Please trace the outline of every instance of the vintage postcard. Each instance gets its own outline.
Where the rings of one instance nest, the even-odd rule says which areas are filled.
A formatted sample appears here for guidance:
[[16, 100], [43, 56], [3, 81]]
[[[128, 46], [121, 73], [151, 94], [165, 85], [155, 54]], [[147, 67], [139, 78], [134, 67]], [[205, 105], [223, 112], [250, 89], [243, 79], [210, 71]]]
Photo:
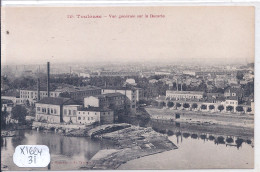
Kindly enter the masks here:
[[1, 171], [34, 170], [110, 170], [114, 169], [129, 170], [229, 169], [254, 169], [254, 94], [255, 30], [255, 8], [251, 6], [120, 6], [116, 7], [2, 7], [1, 16]]

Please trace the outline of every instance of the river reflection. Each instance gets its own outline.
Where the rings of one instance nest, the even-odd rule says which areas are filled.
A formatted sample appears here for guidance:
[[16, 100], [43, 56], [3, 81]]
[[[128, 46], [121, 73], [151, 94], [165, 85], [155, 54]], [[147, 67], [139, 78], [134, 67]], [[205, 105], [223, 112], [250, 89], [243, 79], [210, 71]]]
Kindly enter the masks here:
[[[222, 128], [218, 126], [192, 126], [187, 124], [173, 123], [167, 124], [150, 121], [146, 121], [142, 123], [138, 121], [138, 125], [145, 127], [151, 127], [156, 131], [163, 134], [167, 134], [169, 139], [178, 146], [178, 149], [130, 161], [118, 168], [121, 169], [182, 169], [205, 168], [252, 168], [254, 163], [254, 141], [253, 134], [250, 130], [242, 132], [239, 132], [245, 129], [238, 130], [235, 128]], [[84, 137], [65, 137], [53, 132], [45, 131], [38, 132], [33, 130], [25, 131], [19, 130], [21, 131], [16, 131], [16, 136], [1, 138], [1, 158], [2, 164], [7, 165], [9, 170], [76, 170], [83, 166], [87, 165], [90, 159], [100, 150], [114, 148], [114, 145], [110, 142], [106, 140], [95, 140]], [[17, 167], [13, 162], [12, 157], [16, 146], [23, 144], [26, 145], [46, 145], [49, 147], [51, 155], [51, 163], [48, 167], [39, 169], [37, 168], [26, 169]]]
[[[55, 170], [75, 170], [83, 166], [89, 162], [89, 161], [99, 150], [113, 148], [114, 146], [108, 141], [92, 140], [94, 139], [79, 137], [69, 137], [61, 136], [56, 133], [50, 132], [41, 132], [43, 131], [38, 132], [33, 130], [25, 131], [25, 130], [16, 131], [17, 136], [13, 137], [6, 137], [1, 139], [1, 152], [2, 160], [3, 164], [8, 166], [8, 170], [25, 170], [27, 169], [22, 169], [18, 167], [14, 164], [12, 160], [12, 156], [17, 145], [46, 145], [49, 147], [51, 155], [51, 162], [50, 166], [42, 169], [44, 170], [48, 169]], [[35, 169], [39, 170], [38, 168]]]
[[[206, 141], [214, 141], [215, 144], [226, 144], [226, 146], [235, 146], [238, 150], [241, 146], [242, 148], [242, 143], [244, 143], [252, 146], [253, 149], [253, 142], [249, 139], [253, 139], [254, 138], [243, 139], [238, 137], [230, 136], [222, 136], [209, 134], [205, 134], [191, 133], [183, 132], [183, 133], [179, 131], [175, 132], [171, 130], [159, 129], [157, 127], [153, 127], [154, 130], [158, 132], [164, 134], [168, 134], [166, 135], [171, 136], [175, 135], [177, 140], [177, 145], [181, 140], [181, 143], [184, 137], [186, 139], [190, 137], [192, 139], [200, 139]], [[235, 139], [235, 143], [234, 141]]]

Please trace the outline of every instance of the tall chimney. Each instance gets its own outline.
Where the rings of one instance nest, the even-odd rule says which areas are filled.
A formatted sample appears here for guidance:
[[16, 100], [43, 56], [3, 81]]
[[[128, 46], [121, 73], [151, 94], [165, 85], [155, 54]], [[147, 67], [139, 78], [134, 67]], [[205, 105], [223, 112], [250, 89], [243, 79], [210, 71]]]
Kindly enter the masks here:
[[38, 77], [37, 82], [37, 101], [41, 100], [40, 99], [40, 79]]
[[50, 62], [47, 62], [47, 94], [49, 98], [50, 96]]
[[176, 79], [176, 84], [177, 90], [178, 92], [178, 79]]

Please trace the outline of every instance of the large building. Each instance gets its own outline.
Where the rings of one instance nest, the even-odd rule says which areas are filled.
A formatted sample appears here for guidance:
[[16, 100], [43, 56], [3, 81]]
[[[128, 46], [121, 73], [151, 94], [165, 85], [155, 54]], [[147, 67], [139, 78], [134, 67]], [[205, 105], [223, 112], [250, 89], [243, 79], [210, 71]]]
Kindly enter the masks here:
[[[21, 102], [26, 103], [26, 101], [28, 101], [30, 105], [31, 105], [42, 99], [46, 97], [48, 97], [48, 91], [42, 91], [44, 90], [39, 91], [36, 89], [33, 88], [29, 89], [21, 89], [20, 92], [20, 98]], [[50, 91], [50, 97], [59, 97], [59, 96], [61, 92], [59, 91]], [[40, 97], [38, 97], [38, 94], [40, 94]], [[39, 100], [37, 99], [40, 98]]]
[[181, 100], [185, 99], [192, 100], [199, 100], [203, 99], [204, 95], [204, 92], [196, 91], [179, 91], [167, 90], [166, 93], [166, 98], [176, 100]]
[[110, 124], [114, 122], [114, 111], [110, 109], [106, 108], [93, 107], [85, 108], [81, 107], [77, 112], [77, 117], [76, 122], [79, 124], [85, 124], [89, 125], [94, 123], [97, 122], [101, 124]]
[[103, 94], [95, 96], [92, 96], [84, 98], [84, 107], [94, 107], [107, 108], [120, 109], [124, 108], [126, 98], [125, 95], [124, 95], [120, 93], [106, 93], [108, 94]]
[[101, 93], [101, 88], [93, 86], [87, 86], [83, 87], [69, 87], [59, 88], [54, 91], [60, 92], [64, 92], [62, 93], [67, 92], [69, 94], [70, 98], [74, 99], [75, 100], [82, 100], [82, 102], [84, 98], [89, 96], [100, 95]]
[[134, 88], [129, 88], [131, 89], [125, 88], [106, 88], [102, 89], [102, 94], [113, 93], [120, 93], [126, 96], [126, 100], [125, 101], [126, 105], [130, 108], [133, 113], [136, 113], [136, 103], [139, 99], [139, 97], [138, 96], [142, 94], [138, 89]]
[[36, 103], [35, 102], [36, 110], [36, 120], [39, 121], [43, 121], [53, 123], [59, 123], [64, 122], [63, 119], [63, 109], [65, 105], [77, 105], [77, 102], [69, 98], [53, 97], [46, 97]]

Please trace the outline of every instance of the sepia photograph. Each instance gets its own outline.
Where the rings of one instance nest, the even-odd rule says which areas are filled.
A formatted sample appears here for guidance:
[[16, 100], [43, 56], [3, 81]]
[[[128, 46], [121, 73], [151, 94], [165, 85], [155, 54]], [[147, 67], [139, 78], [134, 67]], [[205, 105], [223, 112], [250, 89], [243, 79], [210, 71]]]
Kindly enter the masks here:
[[1, 7], [1, 14], [1, 171], [18, 171], [31, 170], [35, 171], [98, 170], [180, 170], [202, 169], [254, 169], [254, 125], [255, 103], [254, 87], [255, 65], [255, 6], [103, 6], [99, 7]]

